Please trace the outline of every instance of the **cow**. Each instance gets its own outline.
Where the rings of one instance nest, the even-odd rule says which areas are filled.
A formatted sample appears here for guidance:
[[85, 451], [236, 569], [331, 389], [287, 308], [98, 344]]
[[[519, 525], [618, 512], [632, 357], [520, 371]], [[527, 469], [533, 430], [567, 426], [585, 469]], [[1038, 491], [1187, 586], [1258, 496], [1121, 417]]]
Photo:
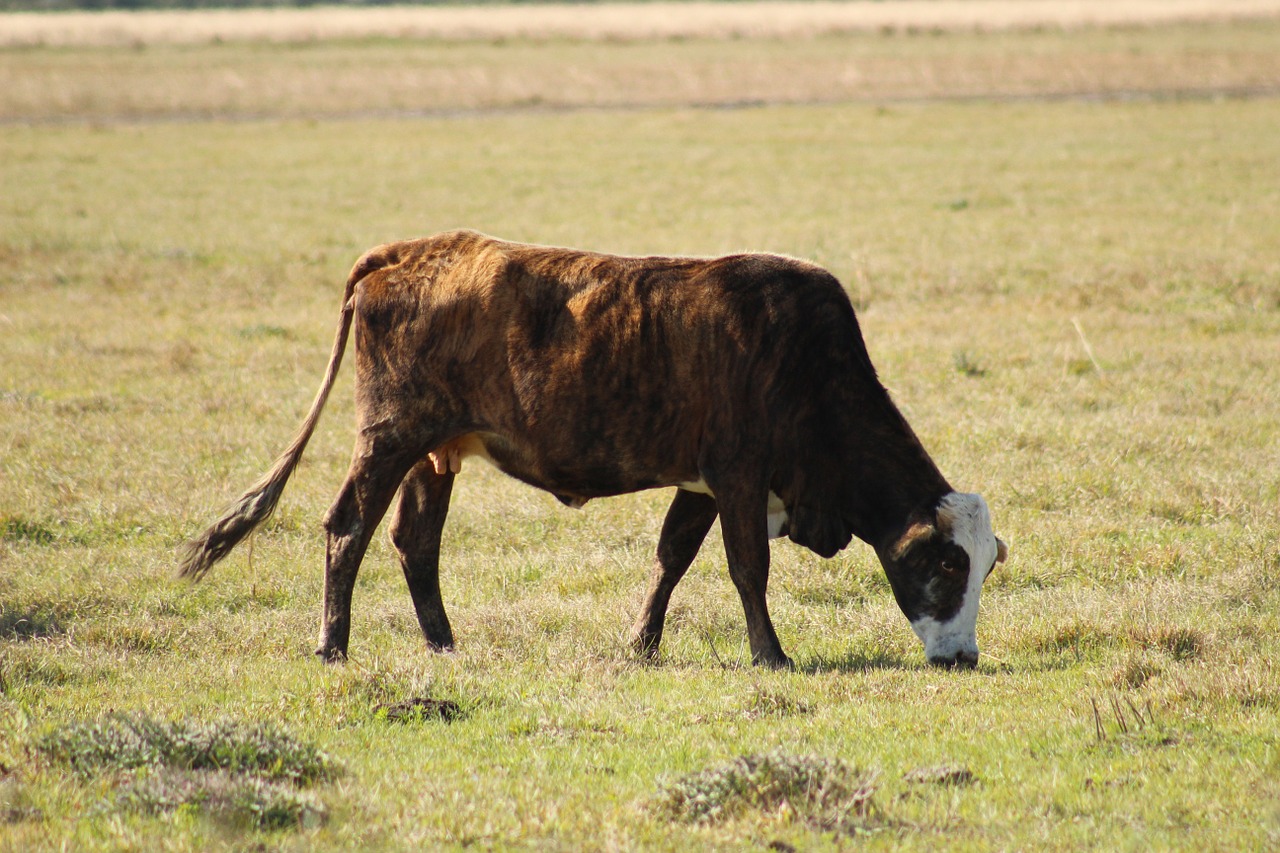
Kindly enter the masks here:
[[876, 376], [848, 295], [834, 276], [815, 264], [774, 254], [739, 254], [715, 258], [629, 257], [509, 242], [464, 230], [376, 247], [359, 258], [347, 279], [335, 341], [322, 384], [296, 436], [270, 470], [182, 553], [180, 575], [198, 579], [271, 515], [320, 418], [353, 329], [357, 434], [349, 471], [323, 523], [327, 546], [318, 657], [327, 662], [344, 660], [348, 652], [352, 590], [370, 538], [399, 492], [389, 529], [427, 645], [433, 650], [452, 650], [455, 641], [438, 585], [441, 539], [453, 485], [465, 459], [474, 456], [576, 508], [597, 498], [674, 485], [646, 594], [629, 639], [640, 655], [657, 655], [670, 598], [718, 515], [729, 569], [743, 606], [753, 664], [790, 667], [766, 609], [771, 539], [784, 536], [828, 559], [857, 537], [875, 548], [896, 599], [933, 665], [969, 668], [977, 665], [976, 623], [982, 582], [1006, 554], [981, 496], [956, 492], [946, 481]]

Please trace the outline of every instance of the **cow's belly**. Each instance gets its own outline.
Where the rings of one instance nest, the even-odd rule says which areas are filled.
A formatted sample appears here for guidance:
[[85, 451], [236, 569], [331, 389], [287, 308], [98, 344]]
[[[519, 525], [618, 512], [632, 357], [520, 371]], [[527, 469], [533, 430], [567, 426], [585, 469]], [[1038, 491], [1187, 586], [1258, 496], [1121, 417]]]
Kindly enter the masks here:
[[[779, 538], [785, 534], [788, 518], [783, 501], [775, 492], [769, 491], [766, 511], [768, 535], [770, 539]], [[714, 497], [713, 493], [705, 481], [700, 479], [696, 481], [680, 483], [679, 488], [689, 491], [703, 494]]]
[[[454, 440], [431, 452], [438, 471], [445, 469], [459, 471], [463, 460], [474, 457], [482, 459], [513, 477], [551, 492], [567, 505], [577, 508], [585, 504], [589, 498], [611, 494], [619, 494], [670, 484], [656, 481], [643, 481], [607, 483], [592, 483], [586, 488], [571, 475], [532, 470], [517, 461], [519, 456], [501, 442], [494, 444], [495, 436], [488, 436], [489, 443], [477, 433], [470, 433]], [[782, 499], [770, 490], [766, 509], [768, 538], [772, 539], [784, 536], [787, 531], [788, 516]], [[703, 479], [693, 481], [684, 481], [677, 484], [681, 489], [714, 497], [714, 493]]]
[[522, 444], [492, 433], [468, 433], [433, 450], [429, 455], [438, 472], [461, 470], [463, 461], [473, 457], [482, 459], [510, 476], [552, 493], [569, 506], [580, 507], [590, 498], [618, 495], [671, 484], [672, 478], [650, 470], [592, 466], [583, 459], [563, 459], [555, 462], [535, 460], [549, 456], [545, 448]]

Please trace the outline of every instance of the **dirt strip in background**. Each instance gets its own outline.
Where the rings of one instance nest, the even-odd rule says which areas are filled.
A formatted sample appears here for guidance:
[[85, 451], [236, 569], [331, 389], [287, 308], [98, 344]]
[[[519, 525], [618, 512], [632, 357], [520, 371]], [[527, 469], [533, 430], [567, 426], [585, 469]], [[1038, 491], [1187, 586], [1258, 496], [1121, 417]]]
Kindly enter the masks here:
[[914, 30], [997, 30], [1044, 27], [1071, 28], [1280, 17], [1280, 0], [891, 0], [855, 0], [851, 2], [671, 2], [452, 7], [321, 8], [252, 10], [136, 11], [0, 14], [0, 47], [37, 46], [105, 46], [244, 41], [292, 42], [379, 37], [453, 40], [538, 39], [627, 40], [687, 38], [800, 37], [840, 32]]

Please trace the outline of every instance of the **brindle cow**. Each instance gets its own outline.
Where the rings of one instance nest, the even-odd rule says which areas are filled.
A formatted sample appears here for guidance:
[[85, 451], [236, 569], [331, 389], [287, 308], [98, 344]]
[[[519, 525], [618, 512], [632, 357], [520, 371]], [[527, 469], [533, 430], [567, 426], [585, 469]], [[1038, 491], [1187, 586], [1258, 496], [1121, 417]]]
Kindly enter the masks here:
[[346, 657], [352, 589], [370, 538], [399, 489], [400, 499], [390, 527], [426, 642], [436, 650], [455, 644], [437, 581], [441, 536], [454, 480], [464, 456], [481, 456], [506, 473], [578, 507], [590, 499], [661, 487], [678, 487], [661, 531], [652, 578], [631, 638], [640, 653], [656, 654], [670, 597], [719, 514], [730, 574], [742, 600], [754, 663], [789, 666], [766, 609], [770, 538], [783, 535], [827, 558], [857, 537], [875, 547], [897, 600], [933, 664], [971, 667], [977, 663], [976, 620], [982, 582], [1004, 554], [981, 496], [954, 492], [878, 381], [849, 300], [836, 278], [813, 264], [774, 255], [746, 254], [712, 259], [624, 257], [504, 242], [474, 232], [461, 231], [377, 247], [358, 260], [348, 279], [336, 339], [320, 391], [295, 439], [269, 472], [186, 550], [180, 572], [198, 579], [271, 514], [312, 433], [335, 380], [350, 329], [355, 328], [357, 436], [349, 473], [324, 521], [328, 541], [319, 656], [329, 662]]

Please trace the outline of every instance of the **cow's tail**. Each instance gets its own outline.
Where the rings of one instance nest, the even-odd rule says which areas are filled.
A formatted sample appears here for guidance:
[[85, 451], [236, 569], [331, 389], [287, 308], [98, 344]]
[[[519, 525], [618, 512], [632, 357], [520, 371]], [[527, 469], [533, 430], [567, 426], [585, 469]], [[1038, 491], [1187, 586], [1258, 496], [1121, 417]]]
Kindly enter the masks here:
[[324, 379], [307, 415], [291, 443], [275, 462], [268, 472], [225, 511], [222, 516], [199, 536], [186, 544], [181, 555], [179, 576], [198, 580], [271, 516], [288, 481], [298, 464], [319, 420], [338, 373], [350, 332], [354, 310], [354, 292], [357, 283], [372, 271], [396, 263], [393, 247], [385, 245], [366, 254], [356, 263], [349, 276], [344, 293], [340, 320]]

